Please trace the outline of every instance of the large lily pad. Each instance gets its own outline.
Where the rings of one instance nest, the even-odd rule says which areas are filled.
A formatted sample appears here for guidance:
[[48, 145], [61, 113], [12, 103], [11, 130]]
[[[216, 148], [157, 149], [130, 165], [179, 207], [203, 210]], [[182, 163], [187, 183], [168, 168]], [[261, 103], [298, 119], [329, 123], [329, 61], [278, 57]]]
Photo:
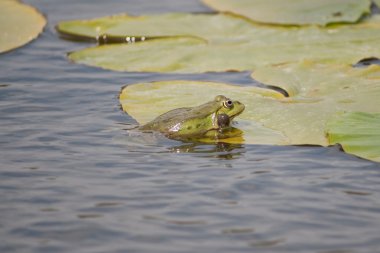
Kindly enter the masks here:
[[352, 23], [357, 21], [365, 14], [370, 12], [371, 0], [203, 0], [204, 3], [217, 10], [230, 12], [247, 17], [252, 20], [264, 23], [287, 25], [301, 25], [310, 24], [325, 25], [330, 23], [343, 22], [348, 22]]
[[[144, 20], [139, 27], [141, 32], [128, 33], [123, 35], [154, 36], [163, 36], [164, 38], [146, 41], [142, 43], [104, 45], [82, 50], [69, 54], [69, 58], [76, 62], [109, 69], [121, 71], [183, 72], [192, 73], [235, 70], [237, 71], [250, 70], [270, 64], [296, 62], [306, 59], [311, 59], [325, 62], [353, 64], [363, 58], [380, 56], [380, 16], [375, 16], [365, 22], [355, 25], [345, 25], [321, 28], [315, 27], [296, 27], [288, 28], [257, 25], [236, 17], [219, 14], [215, 17], [210, 15], [175, 14], [168, 23], [169, 28], [174, 20], [178, 20], [178, 27], [170, 32], [168, 27], [158, 34], [153, 34], [150, 21], [146, 31], [144, 24], [148, 24]], [[181, 26], [187, 19], [196, 21], [197, 26]], [[114, 29], [120, 33], [113, 32], [113, 35], [122, 35], [122, 28]], [[86, 36], [96, 36], [93, 32], [85, 32]], [[104, 29], [107, 33], [113, 30]], [[223, 27], [227, 28], [222, 34]], [[89, 30], [83, 27], [79, 29]], [[210, 30], [204, 29], [209, 26]], [[75, 27], [72, 23], [70, 27]]]
[[43, 29], [46, 23], [45, 19], [37, 10], [30, 6], [23, 4], [16, 0], [0, 0], [0, 53], [8, 51], [21, 46], [27, 43], [36, 38]]
[[[215, 96], [222, 94], [228, 95], [232, 99], [237, 99], [245, 104], [249, 103], [250, 107], [262, 104], [267, 104], [270, 100], [285, 98], [282, 94], [272, 90], [253, 87], [241, 87], [220, 83], [192, 81], [182, 81], [167, 81], [129, 85], [122, 89], [119, 97], [122, 109], [138, 121], [139, 124], [144, 124], [153, 119], [157, 116], [172, 109], [183, 107], [196, 106], [204, 103], [213, 100]], [[285, 145], [290, 143], [287, 137], [283, 135], [281, 131], [275, 130], [264, 126], [258, 122], [253, 121], [245, 112], [243, 115], [238, 116], [239, 120], [238, 128], [244, 131], [243, 139], [239, 138], [233, 138], [224, 140], [225, 142], [236, 143], [247, 142], [245, 143], [268, 144], [281, 144]], [[200, 90], [203, 92], [195, 92]]]
[[[327, 145], [324, 132], [326, 121], [337, 112], [342, 111], [359, 111], [373, 113], [380, 112], [378, 105], [378, 100], [380, 96], [380, 66], [374, 65], [364, 69], [353, 68], [345, 65], [328, 65], [305, 62], [304, 63], [295, 65], [284, 65], [273, 67], [263, 67], [254, 72], [252, 76], [257, 80], [266, 84], [280, 87], [286, 90], [291, 97], [286, 101], [282, 101], [282, 104], [274, 104], [270, 109], [266, 107], [267, 113], [259, 118], [260, 122], [267, 126], [281, 129], [290, 138], [293, 144], [308, 144]], [[281, 112], [274, 117], [269, 114], [275, 111]]]
[[217, 14], [200, 14], [178, 13], [144, 16], [131, 16], [126, 14], [110, 16], [87, 20], [75, 20], [63, 21], [58, 24], [56, 28], [62, 35], [68, 38], [79, 39], [83, 38], [103, 40], [103, 38], [121, 37], [124, 42], [130, 42], [134, 39], [136, 40], [167, 37], [196, 37], [204, 40], [216, 42], [221, 39], [225, 42], [229, 40], [235, 41], [240, 37], [246, 37], [245, 32], [252, 28], [251, 24], [240, 18], [229, 15]]
[[330, 144], [340, 143], [345, 151], [345, 152], [357, 155], [358, 156], [380, 162], [380, 114], [371, 114], [359, 112], [352, 112], [350, 113], [346, 113], [340, 114], [330, 120], [327, 125], [327, 130], [328, 139]]
[[243, 114], [238, 117], [239, 126], [244, 132], [244, 143], [274, 144], [309, 144], [326, 146], [330, 144], [326, 137], [326, 122], [338, 112], [347, 111], [359, 111], [371, 113], [380, 113], [378, 102], [380, 95], [380, 66], [371, 66], [365, 69], [354, 68], [344, 65], [328, 65], [309, 62], [304, 62], [300, 64], [288, 64], [276, 66], [259, 68], [252, 76], [258, 81], [284, 88], [290, 95], [289, 99], [278, 93], [270, 90], [251, 87], [245, 87], [216, 83], [176, 81], [148, 83], [130, 85], [123, 89], [120, 96], [120, 102], [124, 110], [142, 124], [164, 112], [175, 108], [200, 104], [210, 100], [216, 95], [221, 94], [240, 101], [246, 105], [246, 109]]

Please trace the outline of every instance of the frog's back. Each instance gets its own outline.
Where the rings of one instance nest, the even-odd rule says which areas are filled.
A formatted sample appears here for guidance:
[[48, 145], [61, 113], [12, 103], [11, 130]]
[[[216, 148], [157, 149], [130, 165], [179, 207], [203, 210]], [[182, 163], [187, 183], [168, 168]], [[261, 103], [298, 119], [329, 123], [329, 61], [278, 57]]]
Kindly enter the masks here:
[[212, 125], [212, 122], [208, 122], [208, 120], [205, 120], [210, 114], [216, 111], [215, 103], [211, 102], [195, 107], [187, 107], [175, 109], [167, 112], [159, 116], [152, 121], [140, 127], [141, 130], [147, 130], [158, 131], [170, 137], [176, 138], [177, 137], [181, 137], [185, 138], [190, 137], [195, 137], [203, 134], [209, 130], [209, 125]]
[[187, 108], [180, 108], [174, 109], [163, 114], [159, 116], [152, 121], [148, 122], [148, 123], [140, 127], [141, 130], [151, 130], [163, 132], [167, 132], [177, 124], [182, 122], [186, 119], [185, 118], [188, 113], [193, 108], [189, 107], [185, 107]]

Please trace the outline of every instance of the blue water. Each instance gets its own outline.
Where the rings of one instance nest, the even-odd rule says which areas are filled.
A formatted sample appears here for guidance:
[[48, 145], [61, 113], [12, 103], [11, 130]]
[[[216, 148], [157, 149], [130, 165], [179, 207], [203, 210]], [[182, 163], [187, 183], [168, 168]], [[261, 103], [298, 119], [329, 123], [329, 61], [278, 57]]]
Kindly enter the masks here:
[[198, 1], [182, 0], [87, 1], [27, 0], [47, 16], [49, 22], [43, 34], [31, 44], [0, 56], [0, 252], [110, 252], [162, 253], [227, 252], [306, 252], [327, 253], [380, 252], [380, 165], [341, 152], [338, 147], [327, 148], [306, 146], [285, 147], [246, 145], [199, 145], [169, 140], [156, 135], [135, 135], [126, 129], [136, 126], [135, 121], [120, 110], [117, 97], [120, 88], [126, 84], [168, 79], [210, 80], [244, 84], [248, 82], [248, 73], [182, 75], [147, 73], [118, 73], [70, 63], [66, 58], [67, 52], [89, 46], [89, 44], [60, 40], [53, 27], [59, 20], [96, 17], [125, 11], [134, 14], [181, 11], [188, 12], [210, 11]]

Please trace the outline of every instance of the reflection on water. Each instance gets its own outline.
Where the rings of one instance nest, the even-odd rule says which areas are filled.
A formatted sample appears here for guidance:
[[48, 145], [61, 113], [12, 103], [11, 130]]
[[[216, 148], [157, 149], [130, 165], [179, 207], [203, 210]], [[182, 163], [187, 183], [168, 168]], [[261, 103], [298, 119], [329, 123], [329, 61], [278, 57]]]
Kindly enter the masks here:
[[233, 144], [220, 142], [215, 144], [195, 143], [187, 143], [169, 148], [170, 151], [176, 153], [191, 153], [198, 154], [197, 157], [199, 157], [199, 154], [203, 154], [203, 157], [214, 157], [222, 159], [228, 159], [226, 160], [238, 158], [244, 151], [244, 145], [238, 144]]
[[244, 145], [186, 143], [167, 139], [161, 135], [135, 133], [136, 121], [119, 110], [117, 95], [122, 85], [140, 82], [181, 79], [220, 81], [249, 85], [249, 73], [211, 73], [196, 75], [179, 75], [144, 73], [118, 73], [72, 64], [66, 60], [65, 53], [88, 46], [58, 39], [54, 29], [55, 22], [65, 19], [100, 16], [127, 10], [133, 14], [172, 11], [208, 11], [200, 2], [185, 0], [149, 0], [77, 1], [27, 0], [46, 14], [50, 22], [40, 38], [27, 46], [0, 56], [0, 235], [0, 252], [143, 252], [182, 252], [314, 252], [322, 253], [341, 252], [380, 252], [380, 165], [345, 154], [337, 148], [307, 147], [284, 147]]
[[[194, 141], [187, 141], [169, 140], [161, 133], [154, 131], [140, 131], [135, 123], [117, 123], [125, 133], [125, 134], [122, 138], [118, 137], [117, 142], [125, 146], [127, 149], [142, 152], [152, 152], [148, 149], [153, 146], [157, 146], [166, 145], [168, 151], [174, 153], [190, 153], [197, 154], [196, 157], [216, 157], [222, 159], [233, 159], [239, 157], [244, 151], [244, 145], [238, 144], [224, 143], [222, 139], [217, 141], [215, 140], [205, 140], [208, 142]], [[234, 132], [242, 133], [241, 130], [234, 128]]]

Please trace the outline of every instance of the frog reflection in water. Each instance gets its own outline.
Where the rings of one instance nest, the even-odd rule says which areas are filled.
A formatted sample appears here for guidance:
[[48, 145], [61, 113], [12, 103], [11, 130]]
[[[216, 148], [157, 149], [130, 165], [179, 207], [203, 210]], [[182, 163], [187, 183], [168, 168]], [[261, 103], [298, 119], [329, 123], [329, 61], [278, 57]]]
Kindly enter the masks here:
[[232, 119], [242, 113], [245, 108], [243, 104], [238, 101], [233, 101], [222, 95], [217, 95], [214, 100], [199, 106], [174, 109], [159, 116], [152, 121], [140, 127], [140, 130], [144, 131], [148, 130], [158, 131], [170, 138], [177, 139], [195, 139], [204, 138], [221, 139], [230, 137]]

